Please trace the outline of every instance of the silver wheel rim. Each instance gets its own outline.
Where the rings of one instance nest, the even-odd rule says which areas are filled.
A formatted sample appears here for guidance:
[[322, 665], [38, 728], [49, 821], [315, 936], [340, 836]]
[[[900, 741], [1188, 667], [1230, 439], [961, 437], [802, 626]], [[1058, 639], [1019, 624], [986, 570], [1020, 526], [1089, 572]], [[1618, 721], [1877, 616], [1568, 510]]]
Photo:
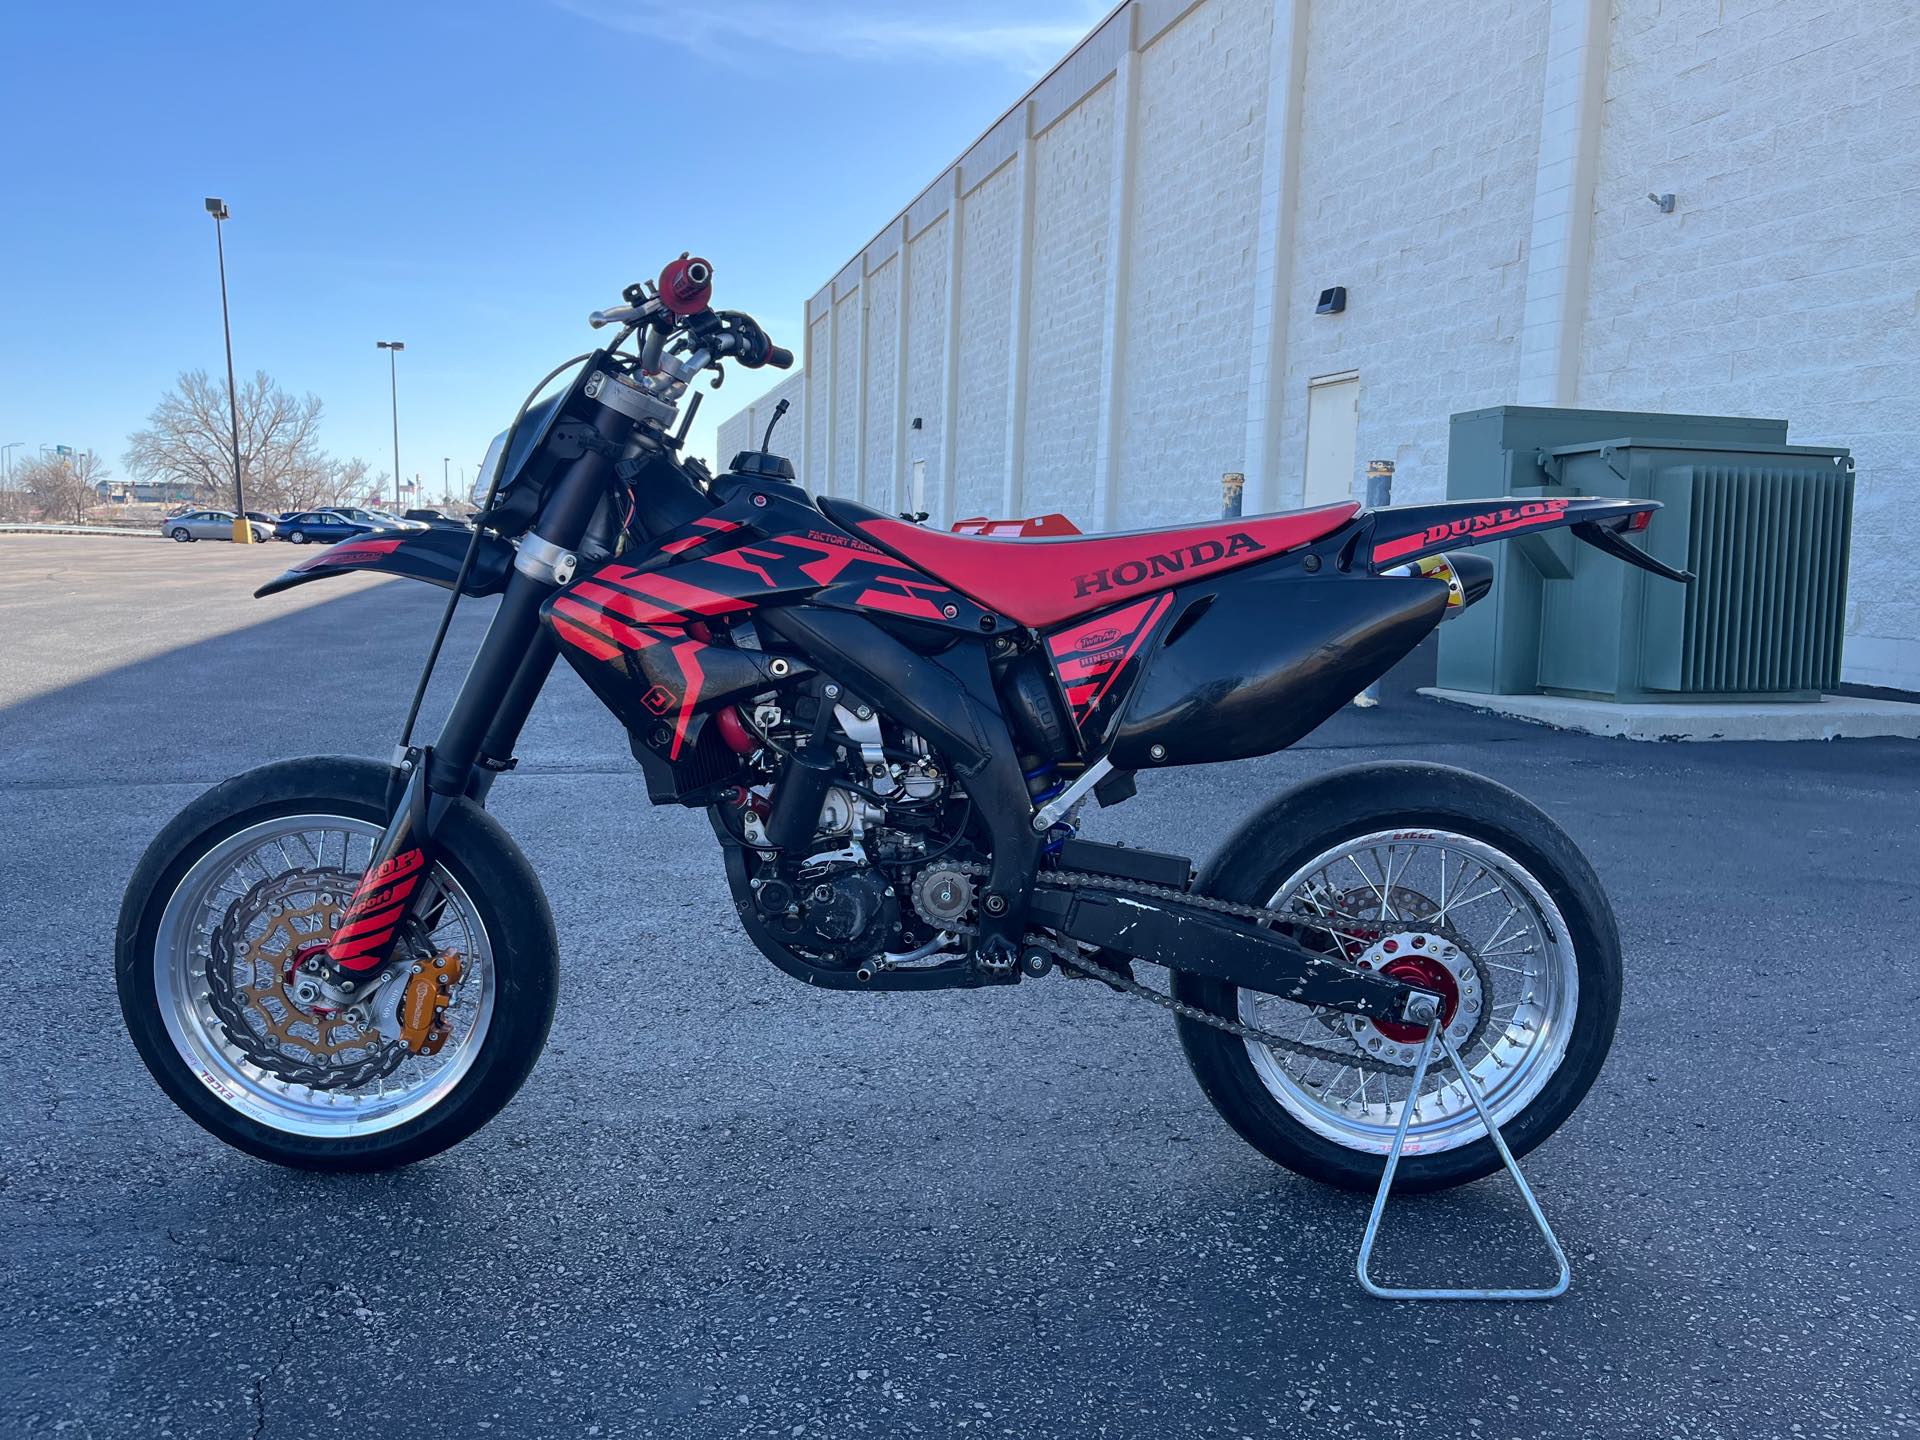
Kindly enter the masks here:
[[[1363, 835], [1331, 846], [1287, 878], [1266, 904], [1310, 916], [1329, 907], [1329, 893], [1349, 897], [1337, 907], [1347, 913], [1445, 934], [1484, 980], [1483, 1016], [1456, 1013], [1448, 1027], [1475, 1085], [1503, 1127], [1535, 1100], [1565, 1058], [1579, 1005], [1577, 961], [1562, 916], [1536, 877], [1495, 846], [1454, 832], [1397, 829]], [[1325, 1049], [1328, 1058], [1310, 1058], [1247, 1040], [1248, 1053], [1264, 1086], [1287, 1113], [1318, 1136], [1357, 1151], [1385, 1155], [1407, 1100], [1414, 1045], [1386, 1046], [1393, 1069], [1357, 1040], [1342, 1018], [1259, 993], [1239, 992], [1240, 1020]], [[1453, 1068], [1436, 1064], [1423, 1084], [1408, 1132], [1407, 1155], [1454, 1150], [1483, 1138], [1486, 1132]], [[1317, 944], [1342, 944], [1351, 959], [1368, 950], [1366, 926], [1333, 932], [1304, 925], [1300, 933]]]
[[380, 828], [356, 817], [304, 813], [263, 821], [221, 841], [190, 868], [166, 903], [155, 937], [154, 980], [156, 997], [170, 1040], [195, 1077], [228, 1108], [286, 1134], [337, 1139], [379, 1133], [405, 1124], [442, 1102], [469, 1072], [490, 1028], [497, 982], [490, 940], [469, 896], [444, 866], [432, 869], [427, 902], [446, 901], [430, 937], [433, 947], [460, 950], [466, 969], [446, 1020], [452, 1034], [435, 1056], [408, 1056], [392, 1073], [348, 1090], [331, 1090], [284, 1079], [244, 1056], [210, 1004], [206, 973], [213, 958], [212, 935], [242, 898], [261, 882], [299, 870], [328, 869], [354, 879], [366, 869]]

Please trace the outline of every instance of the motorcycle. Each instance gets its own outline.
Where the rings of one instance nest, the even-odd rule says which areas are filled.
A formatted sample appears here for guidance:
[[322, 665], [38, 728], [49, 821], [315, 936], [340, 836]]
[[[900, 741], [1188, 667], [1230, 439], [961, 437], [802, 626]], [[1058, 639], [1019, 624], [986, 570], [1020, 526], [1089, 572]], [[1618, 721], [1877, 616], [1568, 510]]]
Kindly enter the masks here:
[[[1492, 563], [1471, 547], [1554, 529], [1674, 581], [1691, 579], [1629, 542], [1659, 507], [1648, 499], [1514, 498], [1362, 509], [1352, 503], [1140, 532], [1024, 539], [945, 533], [845, 498], [808, 494], [766, 436], [719, 475], [683, 451], [702, 373], [793, 363], [749, 315], [711, 308], [712, 267], [685, 255], [591, 320], [615, 341], [548, 375], [487, 454], [473, 529], [361, 535], [300, 561], [257, 594], [350, 573], [407, 575], [450, 593], [393, 760], [288, 759], [231, 778], [187, 805], [139, 861], [120, 914], [115, 967], [127, 1028], [156, 1081], [184, 1112], [227, 1144], [282, 1165], [341, 1172], [400, 1166], [447, 1149], [495, 1117], [531, 1072], [554, 1014], [560, 950], [538, 876], [486, 806], [540, 690], [563, 658], [625, 726], [652, 803], [705, 810], [743, 933], [782, 972], [826, 991], [920, 991], [1076, 979], [1167, 1008], [1204, 1095], [1239, 1135], [1278, 1164], [1337, 1187], [1373, 1188], [1396, 1162], [1408, 1188], [1452, 1187], [1490, 1173], [1556, 1131], [1594, 1083], [1614, 1034], [1623, 983], [1616, 921], [1592, 868], [1553, 820], [1509, 789], [1459, 769], [1416, 763], [1359, 764], [1315, 779], [1260, 806], [1205, 862], [1078, 835], [1082, 806], [1123, 804], [1141, 772], [1265, 756], [1300, 739], [1491, 586]], [[498, 595], [498, 607], [444, 726], [430, 745], [411, 738], [422, 692], [461, 598]], [[1436, 1041], [1457, 1061], [1449, 1075], [1428, 1066]]]

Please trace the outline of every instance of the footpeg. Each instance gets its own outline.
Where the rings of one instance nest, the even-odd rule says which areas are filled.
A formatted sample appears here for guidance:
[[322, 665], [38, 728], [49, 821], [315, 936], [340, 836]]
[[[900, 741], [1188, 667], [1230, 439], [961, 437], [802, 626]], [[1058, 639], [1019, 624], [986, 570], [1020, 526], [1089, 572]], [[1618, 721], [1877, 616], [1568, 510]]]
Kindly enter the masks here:
[[[1445, 1033], [1438, 1004], [1418, 996], [1408, 1018], [1425, 1020], [1428, 1029], [1415, 1063], [1412, 1083], [1373, 1203], [1356, 1262], [1356, 1273], [1362, 1288], [1375, 1297], [1396, 1300], [1550, 1300], [1566, 1292], [1570, 1284], [1570, 1267], [1566, 1256], [1453, 1043]], [[1412, 1096], [1418, 1096], [1437, 1043], [1457, 1073], [1507, 1170], [1515, 1182], [1535, 1224], [1558, 1265], [1558, 1278], [1553, 1285], [1540, 1288], [1424, 1288], [1384, 1286], [1370, 1278], [1369, 1264], [1388, 1196], [1405, 1144], [1413, 1111]]]

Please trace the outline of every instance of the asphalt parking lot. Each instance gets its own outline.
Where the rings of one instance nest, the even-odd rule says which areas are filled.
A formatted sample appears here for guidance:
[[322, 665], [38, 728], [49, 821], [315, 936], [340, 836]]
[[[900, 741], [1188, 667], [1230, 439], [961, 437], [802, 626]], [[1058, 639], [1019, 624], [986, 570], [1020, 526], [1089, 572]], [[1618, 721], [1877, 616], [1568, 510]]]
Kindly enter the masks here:
[[[543, 700], [493, 807], [543, 873], [566, 959], [553, 1041], [521, 1098], [465, 1146], [407, 1172], [363, 1179], [285, 1173], [220, 1146], [172, 1109], [122, 1034], [110, 964], [119, 892], [149, 837], [196, 792], [238, 769], [292, 753], [388, 753], [440, 596], [408, 582], [331, 581], [257, 603], [246, 594], [289, 550], [0, 537], [0, 1097], [0, 1435], [289, 1437], [321, 1434], [667, 1436], [1869, 1436], [1920, 1432], [1915, 1236], [1920, 743], [1653, 746], [1564, 735], [1412, 701], [1339, 717], [1293, 752], [1236, 768], [1154, 776], [1126, 808], [1094, 814], [1090, 833], [1201, 855], [1262, 797], [1333, 765], [1384, 755], [1432, 758], [1488, 772], [1545, 805], [1590, 853], [1621, 916], [1629, 984], [1615, 1053], [1583, 1110], [1528, 1166], [1576, 1267], [1573, 1292], [1553, 1305], [1409, 1306], [1366, 1299], [1351, 1272], [1367, 1201], [1297, 1180], [1239, 1142], [1204, 1104], [1161, 1013], [1057, 978], [989, 994], [842, 996], [808, 991], [774, 972], [737, 931], [703, 817], [651, 809], [618, 727], [568, 675]], [[1495, 1180], [1390, 1210], [1381, 1260], [1397, 1278], [1525, 1279], [1546, 1273], [1515, 1195]], [[450, 680], [485, 622], [479, 605], [455, 629]]]

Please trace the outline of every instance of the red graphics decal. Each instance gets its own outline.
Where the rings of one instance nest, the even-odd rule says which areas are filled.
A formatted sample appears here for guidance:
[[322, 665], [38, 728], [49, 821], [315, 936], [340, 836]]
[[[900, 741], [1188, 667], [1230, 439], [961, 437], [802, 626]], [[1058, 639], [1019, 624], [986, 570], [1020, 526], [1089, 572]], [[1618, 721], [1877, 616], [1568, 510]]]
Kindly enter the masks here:
[[710, 554], [698, 546], [744, 528], [739, 523], [705, 515], [692, 523], [699, 528], [660, 548], [682, 557], [663, 569], [643, 569], [621, 562], [602, 564], [548, 601], [547, 620], [563, 646], [594, 661], [623, 665], [638, 681], [638, 706], [673, 728], [660, 742], [671, 761], [686, 754], [704, 691], [727, 693], [729, 669], [710, 647], [706, 623], [743, 617], [759, 605], [807, 597], [829, 586], [839, 587], [839, 601], [885, 613], [948, 625], [977, 626], [979, 608], [946, 586], [863, 541], [822, 528], [758, 539]]
[[358, 973], [375, 967], [387, 953], [406, 908], [406, 902], [418, 884], [425, 857], [420, 847], [405, 849], [365, 874], [356, 889], [327, 949], [330, 961], [341, 969]]
[[1382, 542], [1373, 548], [1372, 562], [1377, 564], [1460, 540], [1476, 542], [1480, 539], [1559, 522], [1571, 502], [1564, 498], [1525, 502], [1474, 513], [1456, 520], [1430, 526], [1420, 533]]
[[1172, 603], [1172, 594], [1162, 593], [1099, 615], [1047, 636], [1048, 648], [1077, 723], [1082, 726], [1102, 701]]
[[346, 568], [373, 563], [391, 553], [403, 543], [403, 538], [347, 541], [301, 561], [290, 568], [296, 571], [307, 571], [319, 569]]
[[889, 613], [938, 621], [944, 617], [942, 605], [937, 597], [950, 597], [952, 593], [948, 588], [932, 580], [907, 574], [887, 574], [876, 577], [872, 584], [857, 596], [855, 603]]
[[662, 543], [659, 548], [664, 554], [680, 554], [741, 527], [738, 522], [715, 516], [701, 516], [690, 522], [697, 532]]

